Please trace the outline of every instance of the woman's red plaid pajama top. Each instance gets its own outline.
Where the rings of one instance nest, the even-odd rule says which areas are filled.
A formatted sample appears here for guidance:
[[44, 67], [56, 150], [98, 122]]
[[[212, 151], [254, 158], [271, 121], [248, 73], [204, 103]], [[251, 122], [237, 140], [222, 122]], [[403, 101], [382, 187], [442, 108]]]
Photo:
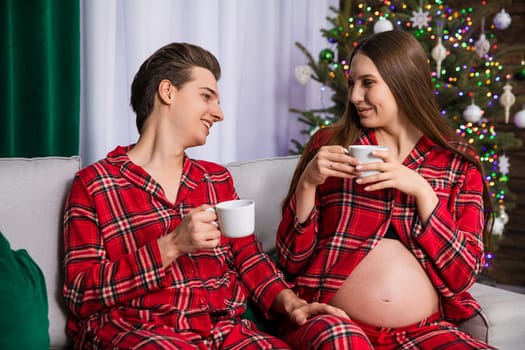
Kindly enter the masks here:
[[[238, 198], [229, 172], [222, 166], [208, 162], [192, 160], [185, 156], [181, 181], [176, 203], [169, 203], [160, 186], [141, 168], [132, 163], [125, 153], [129, 148], [118, 147], [104, 159], [79, 171], [74, 180], [66, 203], [64, 240], [65, 250], [65, 276], [64, 295], [69, 308], [68, 331], [75, 336], [77, 349], [86, 341], [93, 347], [104, 347], [104, 339], [124, 343], [122, 339], [112, 339], [111, 329], [119, 330], [119, 338], [129, 330], [129, 338], [139, 331], [133, 325], [144, 324], [168, 333], [175, 331], [186, 339], [198, 342], [212, 335], [215, 324], [225, 320], [239, 320], [246, 309], [246, 303], [250, 294], [266, 314], [278, 293], [289, 286], [256, 240], [254, 235], [238, 239], [221, 238], [220, 246], [211, 250], [203, 250], [180, 257], [167, 267], [163, 268], [157, 240], [175, 229], [190, 210], [202, 204], [210, 204]], [[104, 327], [109, 323], [116, 324], [116, 328]]]
[[[403, 163], [407, 167], [417, 172], [429, 182], [440, 200], [425, 226], [419, 218], [414, 198], [394, 189], [367, 192], [362, 185], [356, 184], [354, 180], [331, 177], [317, 187], [315, 207], [307, 220], [301, 224], [297, 222], [295, 214], [296, 205], [294, 195], [285, 207], [277, 238], [277, 251], [283, 270], [295, 277], [294, 281], [298, 295], [310, 302], [328, 302], [359, 263], [380, 241], [390, 225], [394, 227], [404, 245], [412, 252], [427, 274], [440, 296], [440, 314], [444, 319], [456, 323], [474, 316], [481, 310], [480, 306], [467, 290], [476, 281], [484, 260], [482, 235], [484, 223], [483, 210], [483, 179], [475, 165], [441, 147], [426, 137], [422, 137]], [[317, 152], [330, 136], [325, 129], [313, 135], [313, 147], [305, 152]], [[377, 144], [373, 130], [365, 130], [356, 144]]]

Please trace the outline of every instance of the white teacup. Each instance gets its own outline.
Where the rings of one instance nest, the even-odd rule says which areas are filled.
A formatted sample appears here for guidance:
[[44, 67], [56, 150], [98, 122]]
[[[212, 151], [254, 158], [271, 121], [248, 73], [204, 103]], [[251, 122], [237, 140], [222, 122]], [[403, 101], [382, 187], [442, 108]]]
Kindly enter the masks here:
[[218, 203], [212, 208], [217, 214], [219, 228], [222, 234], [227, 237], [234, 238], [239, 238], [254, 233], [255, 227], [255, 202], [252, 200], [241, 199], [237, 200], [232, 200]]
[[[372, 151], [386, 151], [389, 149], [385, 146], [371, 145], [349, 145], [348, 148], [349, 154], [353, 157], [359, 160], [360, 163], [383, 162], [383, 159], [372, 155]], [[375, 170], [363, 171], [360, 177], [364, 177], [380, 173], [379, 171]]]

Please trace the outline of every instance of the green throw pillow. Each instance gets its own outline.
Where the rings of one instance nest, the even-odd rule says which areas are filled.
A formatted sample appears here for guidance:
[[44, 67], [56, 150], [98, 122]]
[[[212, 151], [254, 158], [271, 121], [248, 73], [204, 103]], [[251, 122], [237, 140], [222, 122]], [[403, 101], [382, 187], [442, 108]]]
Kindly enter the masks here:
[[45, 281], [43, 273], [25, 249], [15, 251], [11, 249], [9, 242], [0, 232], [0, 337], [0, 350], [15, 350], [27, 350], [49, 349], [50, 345], [47, 295]]

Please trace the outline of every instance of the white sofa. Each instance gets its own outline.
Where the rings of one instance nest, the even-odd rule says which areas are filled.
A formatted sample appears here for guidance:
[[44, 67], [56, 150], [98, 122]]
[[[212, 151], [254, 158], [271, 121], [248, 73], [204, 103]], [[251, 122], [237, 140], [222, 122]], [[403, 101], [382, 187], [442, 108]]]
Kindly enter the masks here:
[[[45, 157], [47, 158], [0, 158], [0, 229], [10, 242], [13, 249], [25, 248], [41, 268], [46, 278], [48, 295], [51, 345], [52, 349], [66, 349], [71, 343], [65, 332], [66, 313], [62, 297], [62, 275], [61, 264], [62, 234], [62, 212], [65, 197], [74, 174], [81, 166], [80, 158]], [[227, 165], [234, 178], [239, 197], [256, 200], [256, 232], [266, 250], [273, 249], [276, 229], [280, 218], [280, 201], [285, 194], [298, 157], [291, 156], [240, 162]], [[488, 342], [500, 349], [523, 349], [525, 345], [525, 295], [520, 294], [476, 283], [470, 291], [483, 306], [488, 325]], [[484, 330], [474, 323], [474, 331], [479, 333]]]

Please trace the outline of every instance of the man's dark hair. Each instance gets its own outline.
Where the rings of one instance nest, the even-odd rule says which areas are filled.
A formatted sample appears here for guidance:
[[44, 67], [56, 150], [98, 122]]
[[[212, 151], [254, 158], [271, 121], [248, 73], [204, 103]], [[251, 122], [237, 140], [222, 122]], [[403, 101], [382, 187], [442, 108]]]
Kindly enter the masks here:
[[221, 73], [220, 66], [215, 56], [208, 51], [198, 46], [186, 43], [171, 43], [155, 51], [149, 58], [144, 61], [135, 76], [131, 86], [131, 96], [130, 100], [132, 108], [136, 114], [136, 124], [139, 134], [143, 132], [142, 131], [145, 121], [152, 111], [156, 92], [161, 81], [168, 78], [172, 85], [179, 89], [186, 83], [192, 80], [192, 68], [197, 66], [209, 70], [214, 76], [216, 80], [219, 80]]

